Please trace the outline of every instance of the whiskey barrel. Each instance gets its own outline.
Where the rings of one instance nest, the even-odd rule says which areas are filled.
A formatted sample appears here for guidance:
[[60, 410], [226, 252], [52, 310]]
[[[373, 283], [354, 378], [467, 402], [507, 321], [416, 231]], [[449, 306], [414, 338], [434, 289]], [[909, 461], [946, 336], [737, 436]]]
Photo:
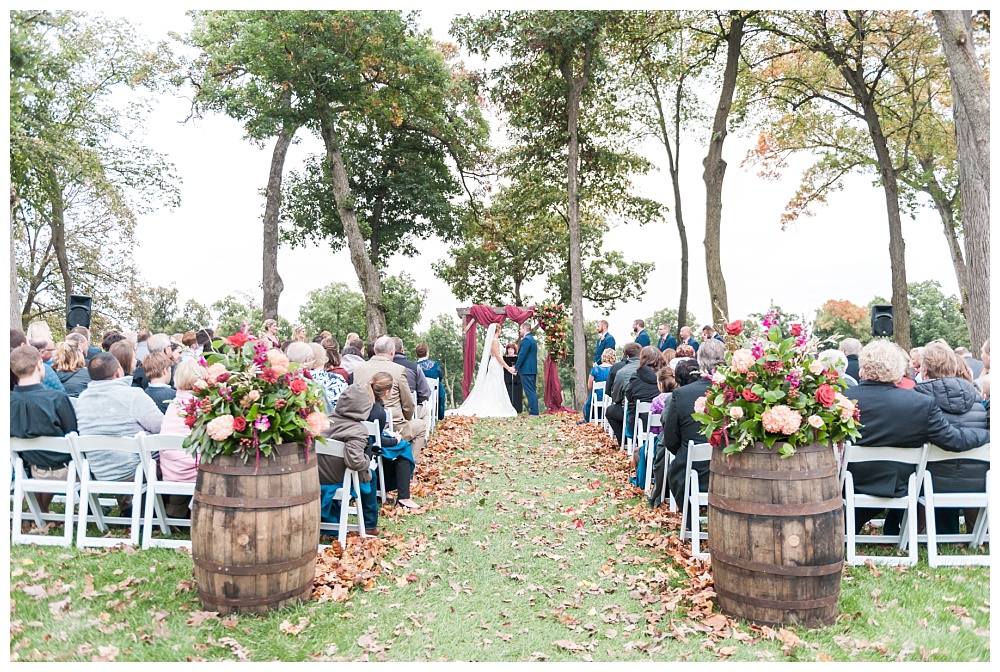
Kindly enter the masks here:
[[709, 545], [711, 552], [711, 566], [718, 603], [723, 612], [755, 623], [771, 625], [798, 624], [810, 628], [835, 623], [844, 559], [844, 517], [836, 458], [832, 446], [815, 444], [799, 447], [791, 457], [781, 458], [777, 451], [758, 443], [728, 457], [719, 448], [713, 449], [708, 500]]
[[245, 465], [240, 456], [218, 455], [210, 462], [200, 462], [192, 508], [192, 557], [200, 601], [204, 609], [221, 613], [262, 613], [309, 599], [313, 585], [320, 530], [320, 493], [316, 452], [311, 450], [307, 461], [305, 448], [297, 443], [275, 446], [270, 457], [261, 459], [256, 468], [252, 457]]

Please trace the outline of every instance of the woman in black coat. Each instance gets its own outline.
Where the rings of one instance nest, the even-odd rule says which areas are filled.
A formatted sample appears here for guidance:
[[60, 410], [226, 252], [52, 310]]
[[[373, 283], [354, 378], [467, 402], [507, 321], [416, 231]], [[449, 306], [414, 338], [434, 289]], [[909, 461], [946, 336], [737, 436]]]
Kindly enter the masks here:
[[[637, 403], [641, 402], [650, 403], [660, 392], [657, 382], [657, 375], [659, 370], [664, 364], [662, 352], [655, 346], [650, 345], [642, 348], [640, 352], [639, 365], [625, 389], [625, 396], [628, 402], [627, 424], [624, 429], [627, 435], [631, 435], [635, 422]], [[644, 433], [648, 424], [648, 414], [643, 414], [639, 432]], [[633, 466], [637, 465], [639, 454], [637, 450], [633, 454]]]
[[90, 379], [84, 355], [73, 343], [61, 342], [56, 347], [53, 358], [52, 367], [62, 384], [68, 396], [75, 398], [88, 386]]
[[[923, 349], [921, 368], [922, 382], [915, 386], [915, 391], [932, 397], [949, 423], [955, 426], [989, 430], [989, 418], [979, 390], [968, 377], [967, 367], [962, 366], [954, 352], [945, 343], [933, 342]], [[932, 474], [934, 492], [982, 492], [985, 487], [985, 477], [989, 464], [976, 460], [967, 460], [959, 458], [928, 464], [928, 470]], [[938, 534], [957, 534], [959, 530], [959, 509], [936, 509], [935, 517]], [[966, 525], [970, 532], [974, 525], [978, 510], [965, 510]]]

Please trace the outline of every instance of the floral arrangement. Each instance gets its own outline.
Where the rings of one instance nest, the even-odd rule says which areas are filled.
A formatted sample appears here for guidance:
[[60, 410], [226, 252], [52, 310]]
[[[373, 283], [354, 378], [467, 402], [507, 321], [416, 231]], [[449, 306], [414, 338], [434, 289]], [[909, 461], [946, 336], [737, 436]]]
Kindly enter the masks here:
[[544, 304], [537, 307], [535, 315], [541, 328], [545, 333], [547, 351], [554, 361], [559, 361], [568, 354], [567, 333], [567, 313], [563, 304]]
[[794, 453], [796, 447], [813, 443], [836, 443], [859, 437], [859, 408], [841, 393], [847, 386], [836, 371], [814, 357], [815, 346], [802, 324], [789, 324], [789, 335], [785, 338], [778, 323], [780, 317], [773, 309], [762, 320], [763, 335], [747, 337], [739, 320], [726, 326], [727, 365], [719, 367], [712, 377], [712, 385], [703, 397], [696, 400], [693, 418], [703, 424], [711, 445], [723, 448], [726, 455], [741, 451], [754, 442], [763, 442], [769, 449], [781, 440], [780, 454], [787, 457]]
[[195, 383], [192, 398], [181, 412], [191, 432], [183, 443], [186, 450], [209, 462], [217, 455], [242, 454], [245, 463], [253, 453], [257, 465], [261, 456], [269, 456], [273, 446], [284, 443], [303, 443], [308, 448], [314, 438], [326, 443], [320, 433], [329, 427], [322, 387], [312, 381], [310, 372], [293, 363], [279, 349], [268, 349], [267, 344], [243, 330], [225, 339], [214, 341], [213, 346], [218, 352], [208, 353], [202, 362], [208, 369], [207, 377]]

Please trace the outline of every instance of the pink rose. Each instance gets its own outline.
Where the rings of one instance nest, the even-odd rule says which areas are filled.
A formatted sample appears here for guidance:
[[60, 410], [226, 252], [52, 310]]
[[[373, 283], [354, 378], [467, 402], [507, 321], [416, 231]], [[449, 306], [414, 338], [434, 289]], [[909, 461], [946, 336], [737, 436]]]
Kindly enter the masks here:
[[699, 396], [694, 403], [694, 411], [697, 413], [704, 413], [706, 408], [706, 398], [703, 396]]
[[822, 373], [825, 369], [824, 363], [820, 360], [812, 360], [808, 366], [808, 370], [814, 375], [818, 375]]
[[272, 370], [279, 376], [283, 375], [288, 371], [289, 363], [289, 359], [284, 353], [277, 349], [272, 349], [267, 352], [267, 359]]
[[823, 428], [824, 423], [821, 417], [817, 415], [811, 415], [807, 420], [808, 424], [817, 429]]
[[221, 363], [216, 363], [211, 365], [208, 369], [208, 376], [212, 378], [218, 379], [218, 377], [227, 371], [226, 367]]
[[317, 412], [314, 411], [305, 418], [307, 424], [312, 432], [317, 435], [328, 429], [330, 425], [329, 421], [325, 413]]
[[218, 417], [209, 422], [205, 430], [214, 441], [222, 441], [230, 437], [234, 431], [234, 416], [226, 414]]
[[735, 420], [741, 420], [744, 416], [744, 411], [742, 407], [738, 406], [734, 406], [730, 408], [729, 416]]

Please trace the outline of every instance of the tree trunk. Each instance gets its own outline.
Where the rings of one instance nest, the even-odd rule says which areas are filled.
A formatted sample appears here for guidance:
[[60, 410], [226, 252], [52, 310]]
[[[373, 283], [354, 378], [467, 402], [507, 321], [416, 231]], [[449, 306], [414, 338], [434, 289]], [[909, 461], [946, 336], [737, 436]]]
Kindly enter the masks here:
[[672, 326], [679, 331], [681, 326], [691, 326], [685, 324], [686, 320], [689, 285], [688, 284], [689, 252], [685, 226], [682, 213], [681, 196], [679, 181], [679, 171], [672, 167], [670, 171], [675, 201], [675, 217], [680, 241], [681, 251], [680, 274], [680, 291], [677, 324]]
[[51, 239], [63, 280], [66, 301], [68, 306], [69, 296], [75, 292], [66, 248], [65, 225], [65, 205], [61, 187], [53, 174], [49, 188], [51, 203], [51, 221], [50, 225], [52, 233]]
[[[720, 238], [721, 228], [722, 188], [727, 165], [722, 156], [723, 145], [727, 134], [728, 118], [736, 85], [743, 34], [746, 17], [735, 12], [731, 12], [732, 19], [727, 37], [727, 58], [720, 97], [714, 118], [708, 153], [703, 162], [704, 170], [703, 177], [706, 187], [706, 229], [704, 243], [705, 248], [707, 277], [712, 307], [712, 321], [720, 330], [728, 321], [728, 300], [725, 279], [722, 271]], [[678, 321], [683, 320], [687, 316], [678, 314]]]
[[15, 258], [14, 223], [14, 211], [17, 199], [16, 190], [13, 184], [10, 187], [10, 221], [11, 225], [10, 236], [10, 329], [22, 329], [24, 327], [21, 316], [21, 305], [17, 282], [17, 268]]
[[367, 337], [369, 343], [374, 343], [375, 339], [387, 332], [385, 307], [382, 303], [382, 289], [380, 276], [368, 255], [363, 234], [358, 224], [353, 204], [353, 197], [345, 167], [337, 133], [329, 119], [324, 114], [321, 118], [321, 130], [332, 175], [332, 186], [340, 218], [347, 238], [352, 262], [356, 271], [365, 301], [366, 313]]
[[283, 175], [283, 167], [289, 146], [296, 129], [283, 129], [279, 134], [273, 151], [266, 193], [266, 204], [263, 222], [263, 319], [278, 319], [278, 302], [284, 286], [277, 268], [277, 261], [279, 242], [279, 228], [278, 223], [281, 200], [281, 187]]
[[933, 12], [940, 33], [953, 85], [954, 112], [958, 150], [960, 190], [969, 298], [969, 309], [966, 315], [973, 351], [976, 356], [989, 334], [990, 294], [990, 236], [990, 182], [989, 145], [990, 139], [989, 88], [975, 55], [970, 12], [959, 10]]
[[[561, 64], [561, 70], [567, 85], [568, 130], [569, 136], [567, 181], [570, 282], [574, 361], [574, 400], [584, 399], [587, 392], [587, 359], [582, 287], [581, 248], [581, 239], [579, 215], [578, 175], [579, 153], [578, 125], [582, 94], [587, 82], [587, 67], [584, 76], [577, 78], [572, 71], [572, 57], [568, 56]], [[585, 61], [589, 63], [592, 46], [588, 43], [585, 47]]]

